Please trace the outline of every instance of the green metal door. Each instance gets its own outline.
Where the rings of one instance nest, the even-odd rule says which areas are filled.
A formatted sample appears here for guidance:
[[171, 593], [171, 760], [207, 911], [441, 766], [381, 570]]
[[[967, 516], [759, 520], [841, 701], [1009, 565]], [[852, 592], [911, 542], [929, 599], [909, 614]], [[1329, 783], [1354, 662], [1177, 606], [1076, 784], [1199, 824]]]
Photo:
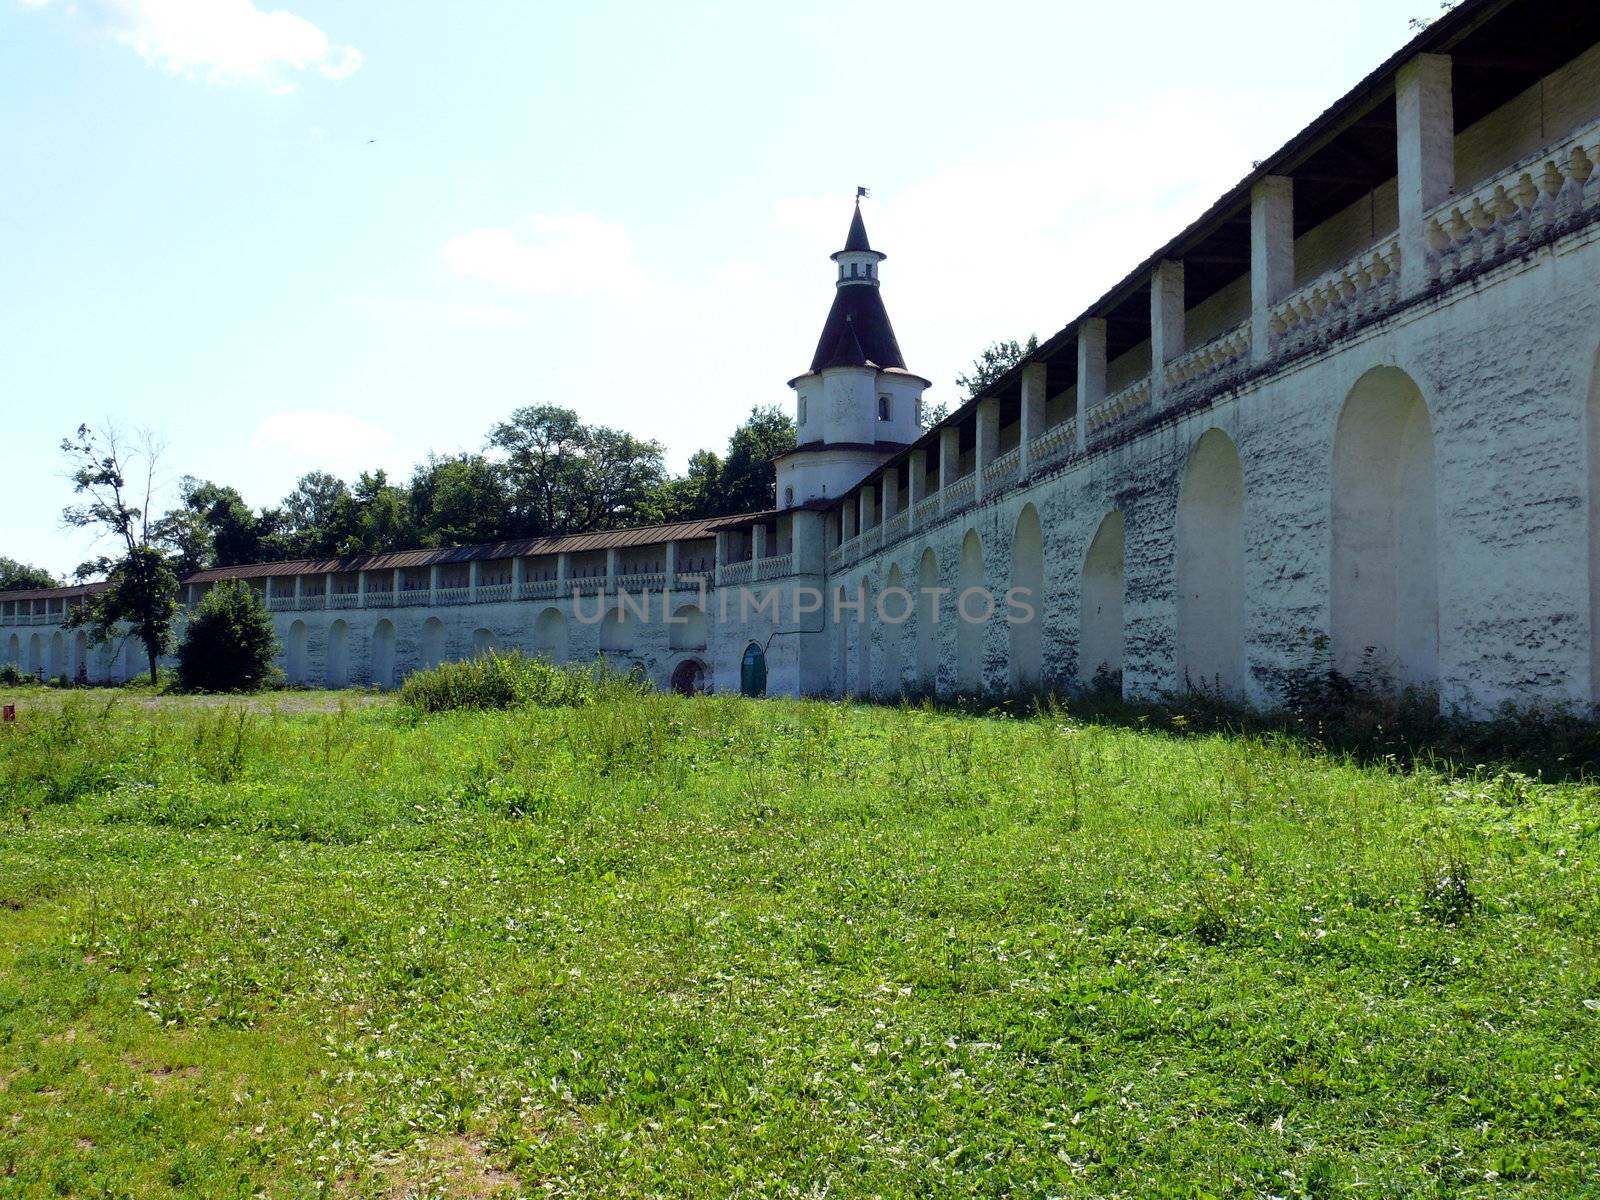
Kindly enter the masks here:
[[747, 646], [741, 664], [741, 694], [747, 697], [764, 697], [767, 679], [767, 672], [764, 653], [760, 645], [753, 642]]

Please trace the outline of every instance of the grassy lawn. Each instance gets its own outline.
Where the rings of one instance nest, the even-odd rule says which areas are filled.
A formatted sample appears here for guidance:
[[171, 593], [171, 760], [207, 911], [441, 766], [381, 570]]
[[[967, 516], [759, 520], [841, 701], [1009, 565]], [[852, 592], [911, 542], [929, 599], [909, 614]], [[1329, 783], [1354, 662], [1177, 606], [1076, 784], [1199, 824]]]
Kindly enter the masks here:
[[30, 692], [0, 744], [0, 1196], [803, 1196], [808, 1197], [1582, 1196], [1600, 1194], [1600, 795], [1585, 786], [1357, 767], [1281, 739], [1175, 736], [1082, 723], [1068, 712], [1022, 721], [816, 703], [651, 697], [586, 708], [414, 717], [395, 702], [316, 696], [244, 705]]

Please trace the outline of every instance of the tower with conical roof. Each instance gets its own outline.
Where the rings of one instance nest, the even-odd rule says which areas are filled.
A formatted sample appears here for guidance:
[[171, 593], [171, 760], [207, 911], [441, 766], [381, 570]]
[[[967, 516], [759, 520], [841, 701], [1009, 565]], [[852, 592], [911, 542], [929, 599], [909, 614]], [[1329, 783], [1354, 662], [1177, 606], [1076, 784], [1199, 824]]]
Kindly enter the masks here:
[[777, 460], [777, 496], [780, 509], [839, 498], [894, 454], [916, 440], [921, 433], [920, 410], [922, 395], [930, 382], [907, 370], [880, 292], [879, 266], [887, 256], [870, 247], [858, 198], [843, 249], [830, 256], [838, 266], [835, 295], [808, 371], [789, 381], [796, 394], [797, 448]]

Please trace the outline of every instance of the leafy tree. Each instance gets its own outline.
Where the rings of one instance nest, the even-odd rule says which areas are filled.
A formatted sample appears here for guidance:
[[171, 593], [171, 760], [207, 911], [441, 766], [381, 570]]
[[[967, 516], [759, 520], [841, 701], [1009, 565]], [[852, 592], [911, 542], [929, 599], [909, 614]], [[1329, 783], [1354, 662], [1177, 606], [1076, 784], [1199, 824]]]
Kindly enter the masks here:
[[260, 596], [242, 580], [227, 580], [216, 585], [203, 597], [187, 625], [177, 651], [179, 681], [186, 690], [235, 692], [260, 690], [274, 675], [273, 659], [279, 648], [272, 621]]
[[649, 518], [655, 493], [666, 479], [664, 447], [657, 441], [639, 439], [625, 432], [607, 427], [589, 427], [587, 441], [570, 507], [569, 526], [563, 532], [583, 532], [612, 529], [645, 522]]
[[[119, 554], [85, 562], [76, 570], [80, 580], [104, 573], [109, 586], [70, 609], [65, 625], [86, 628], [95, 644], [112, 641], [126, 625], [145, 647], [152, 684], [157, 681], [157, 660], [169, 643], [176, 607], [177, 576], [161, 550], [153, 543], [152, 528], [147, 516], [161, 447], [147, 434], [140, 452], [126, 451], [114, 427], [97, 436], [87, 425], [80, 425], [75, 436], [60, 443], [63, 453], [76, 465], [71, 475], [75, 493], [86, 498], [83, 503], [64, 509], [64, 523], [77, 529], [98, 526], [121, 543]], [[129, 490], [128, 466], [143, 457], [142, 501], [135, 504]]]
[[283, 528], [276, 538], [277, 550], [286, 558], [319, 557], [335, 554], [340, 540], [348, 531], [340, 528], [336, 518], [347, 514], [347, 510], [341, 511], [341, 501], [348, 499], [350, 491], [341, 479], [326, 472], [311, 471], [301, 477], [295, 487], [282, 503]]
[[949, 415], [949, 409], [946, 403], [942, 402], [934, 405], [923, 404], [919, 413], [920, 426], [924, 430], [929, 430], [944, 420]]
[[731, 515], [774, 508], [776, 504], [776, 474], [772, 459], [794, 448], [796, 443], [795, 425], [788, 414], [776, 406], [755, 406], [749, 416], [732, 434], [718, 484], [719, 515]]
[[771, 459], [795, 447], [795, 424], [783, 410], [775, 406], [756, 406], [731, 436], [725, 458], [709, 450], [698, 451], [691, 457], [687, 475], [668, 481], [656, 490], [658, 518], [664, 520], [697, 520], [769, 509], [776, 505], [776, 471]]
[[575, 411], [552, 405], [521, 407], [489, 431], [488, 444], [504, 453], [514, 520], [520, 534], [527, 536], [543, 536], [571, 532], [571, 496], [582, 473], [588, 432]]
[[1020, 343], [1015, 340], [993, 342], [974, 360], [970, 374], [965, 373], [957, 376], [955, 383], [965, 391], [964, 401], [974, 398], [1039, 347], [1036, 335], [1030, 335], [1025, 343]]
[[665, 479], [663, 446], [608, 427], [585, 425], [573, 411], [548, 404], [518, 409], [490, 430], [489, 445], [505, 455], [506, 485], [512, 511], [508, 531], [520, 536], [558, 535], [607, 529], [640, 522], [654, 511], [654, 496]]
[[0, 555], [0, 592], [19, 590], [27, 590], [57, 587], [60, 582], [49, 571]]
[[357, 507], [356, 528], [341, 549], [341, 554], [378, 553], [412, 547], [418, 544], [418, 535], [411, 517], [408, 490], [389, 484], [386, 472], [380, 469], [375, 472], [363, 472], [352, 492], [353, 502]]
[[719, 514], [719, 490], [723, 466], [720, 456], [715, 451], [701, 450], [691, 454], [686, 475], [666, 480], [657, 491], [654, 504], [655, 519], [666, 522], [706, 519]]
[[510, 514], [502, 470], [479, 454], [462, 454], [452, 458], [430, 457], [427, 463], [417, 468], [410, 491], [410, 507], [415, 528], [419, 530], [424, 545], [447, 546], [496, 541], [506, 538]]

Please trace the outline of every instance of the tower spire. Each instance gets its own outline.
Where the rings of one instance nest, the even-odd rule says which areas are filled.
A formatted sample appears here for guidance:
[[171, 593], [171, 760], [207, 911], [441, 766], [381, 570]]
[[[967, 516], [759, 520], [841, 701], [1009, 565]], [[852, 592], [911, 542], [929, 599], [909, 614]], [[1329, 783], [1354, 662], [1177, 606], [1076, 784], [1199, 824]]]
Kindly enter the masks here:
[[905, 364], [879, 290], [878, 266], [888, 256], [871, 248], [860, 205], [865, 189], [859, 187], [844, 247], [830, 256], [838, 266], [835, 296], [811, 365], [812, 372], [835, 366], [866, 366], [904, 369]]

